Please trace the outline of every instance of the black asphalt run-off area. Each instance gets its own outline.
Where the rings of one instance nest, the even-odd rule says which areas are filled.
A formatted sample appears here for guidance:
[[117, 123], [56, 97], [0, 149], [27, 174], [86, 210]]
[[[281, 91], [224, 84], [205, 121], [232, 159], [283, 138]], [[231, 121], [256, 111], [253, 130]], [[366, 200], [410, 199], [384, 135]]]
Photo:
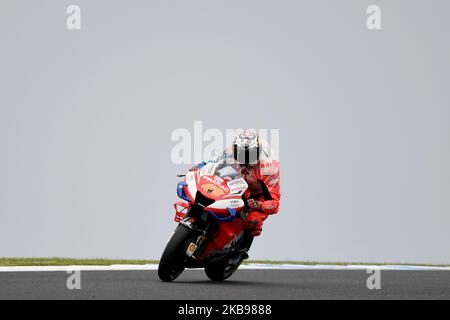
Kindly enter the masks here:
[[0, 273], [0, 299], [136, 299], [201, 300], [208, 299], [231, 300], [261, 300], [286, 299], [290, 300], [305, 299], [450, 299], [450, 271], [381, 271], [381, 289], [368, 290], [367, 279], [370, 275], [364, 270], [240, 270], [229, 280], [222, 283], [216, 283], [209, 281], [203, 271], [187, 271], [174, 283], [164, 283], [159, 280], [156, 271], [81, 271], [81, 290], [68, 290], [66, 285], [67, 279], [70, 275], [64, 272], [10, 272]]

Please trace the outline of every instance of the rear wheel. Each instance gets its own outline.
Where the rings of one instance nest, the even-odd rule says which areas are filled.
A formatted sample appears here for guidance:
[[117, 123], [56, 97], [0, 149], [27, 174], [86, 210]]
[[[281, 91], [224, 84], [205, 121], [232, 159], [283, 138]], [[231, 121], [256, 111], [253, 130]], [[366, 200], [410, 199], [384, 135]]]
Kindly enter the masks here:
[[239, 257], [222, 260], [209, 264], [205, 268], [205, 272], [209, 279], [213, 281], [223, 281], [231, 277], [234, 273], [239, 267], [243, 261], [244, 257], [239, 255]]
[[195, 241], [196, 235], [192, 230], [185, 226], [180, 224], [175, 231], [173, 235], [169, 241], [164, 251], [159, 264], [158, 273], [159, 277], [162, 281], [169, 282], [175, 280], [184, 270], [187, 257], [186, 252], [188, 246], [191, 242]]

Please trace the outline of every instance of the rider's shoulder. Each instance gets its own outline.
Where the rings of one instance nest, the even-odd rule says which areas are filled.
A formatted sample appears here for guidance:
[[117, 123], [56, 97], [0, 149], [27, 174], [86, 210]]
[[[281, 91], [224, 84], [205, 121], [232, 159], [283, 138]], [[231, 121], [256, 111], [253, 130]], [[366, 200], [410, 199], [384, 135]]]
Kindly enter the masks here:
[[279, 165], [278, 161], [274, 159], [269, 157], [265, 157], [258, 162], [258, 167], [261, 174], [261, 175], [266, 176], [279, 175]]

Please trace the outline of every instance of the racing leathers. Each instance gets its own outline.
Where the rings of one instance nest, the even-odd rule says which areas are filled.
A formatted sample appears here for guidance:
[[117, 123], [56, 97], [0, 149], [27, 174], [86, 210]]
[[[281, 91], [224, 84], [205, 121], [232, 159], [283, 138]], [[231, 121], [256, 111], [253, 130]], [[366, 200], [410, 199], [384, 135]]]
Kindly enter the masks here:
[[243, 167], [241, 173], [249, 186], [249, 188], [246, 195], [248, 199], [248, 207], [250, 210], [246, 219], [245, 224], [246, 228], [252, 236], [257, 236], [261, 235], [263, 223], [269, 215], [278, 213], [280, 202], [280, 178], [278, 161], [272, 160], [270, 162], [260, 160], [256, 165], [249, 167]]

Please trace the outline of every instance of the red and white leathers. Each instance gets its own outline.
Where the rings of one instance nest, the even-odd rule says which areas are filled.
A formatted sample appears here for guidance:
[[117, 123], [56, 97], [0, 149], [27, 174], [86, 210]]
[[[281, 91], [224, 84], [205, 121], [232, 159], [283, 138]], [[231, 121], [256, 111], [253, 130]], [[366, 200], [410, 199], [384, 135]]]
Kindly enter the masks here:
[[278, 213], [280, 202], [280, 179], [279, 164], [276, 160], [268, 159], [260, 159], [256, 165], [252, 166], [242, 166], [241, 173], [249, 186], [249, 188], [246, 195], [249, 200], [249, 206], [251, 210], [248, 215], [245, 224], [246, 229], [254, 236], [259, 236], [262, 231], [262, 225], [269, 215]]

